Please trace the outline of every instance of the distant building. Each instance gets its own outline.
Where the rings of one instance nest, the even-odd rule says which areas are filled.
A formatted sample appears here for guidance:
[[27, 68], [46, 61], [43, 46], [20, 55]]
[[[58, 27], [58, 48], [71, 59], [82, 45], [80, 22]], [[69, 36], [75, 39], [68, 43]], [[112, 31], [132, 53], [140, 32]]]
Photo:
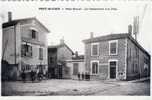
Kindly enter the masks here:
[[86, 73], [85, 69], [84, 56], [85, 55], [79, 55], [76, 53], [72, 58], [71, 60], [66, 60], [66, 66], [70, 69], [70, 73], [68, 74], [70, 74], [70, 78], [73, 79], [78, 79], [78, 74], [82, 74], [81, 75]]
[[62, 38], [59, 45], [49, 46], [48, 47], [48, 69], [49, 77], [52, 78], [60, 78], [58, 79], [65, 78], [70, 78], [69, 74], [70, 70], [67, 66], [66, 68], [66, 60], [71, 59], [72, 59], [73, 54], [74, 54], [72, 50], [65, 44], [63, 39]]
[[85, 44], [85, 59], [86, 71], [90, 72], [92, 80], [93, 79], [97, 79], [95, 78], [102, 79], [109, 79], [128, 80], [135, 79], [145, 77], [149, 77], [150, 75], [150, 54], [136, 41], [131, 35], [127, 33], [128, 34], [112, 34], [104, 36], [96, 37], [91, 36], [91, 38], [83, 41]]
[[46, 37], [46, 33], [49, 33], [49, 30], [39, 21], [35, 18], [27, 18], [23, 19], [13, 20], [12, 19], [11, 13], [9, 13], [9, 21], [5, 23], [4, 22], [2, 26], [3, 28], [3, 44], [2, 61], [7, 63], [8, 65], [1, 67], [4, 69], [3, 72], [5, 74], [9, 74], [8, 76], [6, 75], [7, 76], [4, 75], [3, 77], [19, 79], [20, 74], [23, 70], [27, 73], [31, 71], [32, 70], [38, 71], [42, 71], [44, 74], [46, 73], [48, 68], [47, 63], [47, 50]]

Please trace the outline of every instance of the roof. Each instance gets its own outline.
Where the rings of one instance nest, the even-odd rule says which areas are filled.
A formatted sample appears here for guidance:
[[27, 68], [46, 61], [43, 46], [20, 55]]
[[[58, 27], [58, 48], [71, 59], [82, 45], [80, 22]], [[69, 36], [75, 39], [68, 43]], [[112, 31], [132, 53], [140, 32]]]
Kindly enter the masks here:
[[29, 17], [31, 18], [26, 18], [13, 20], [9, 22], [3, 23], [2, 26], [4, 28], [11, 26], [13, 26], [17, 24], [17, 23], [21, 21], [32, 20], [36, 20], [47, 32], [47, 33], [51, 32], [39, 21], [36, 17]]
[[122, 33], [118, 34], [111, 34], [103, 36], [95, 37], [93, 37], [92, 39], [88, 39], [82, 41], [85, 43], [88, 43], [101, 41], [110, 40], [122, 38], [125, 38], [130, 34], [126, 33]]
[[79, 60], [84, 59], [84, 55], [79, 55], [71, 58], [74, 60]]
[[74, 53], [70, 47], [66, 44], [64, 43], [65, 44], [61, 44], [48, 46], [48, 48], [59, 48], [64, 46], [68, 48], [72, 53], [73, 55]]
[[135, 44], [137, 44], [135, 45], [139, 48], [150, 57], [150, 54], [137, 42], [130, 34], [126, 33], [120, 33], [118, 34], [111, 34], [103, 36], [96, 37], [88, 39], [83, 40], [84, 43], [89, 43], [102, 41], [111, 40], [117, 39], [128, 38]]

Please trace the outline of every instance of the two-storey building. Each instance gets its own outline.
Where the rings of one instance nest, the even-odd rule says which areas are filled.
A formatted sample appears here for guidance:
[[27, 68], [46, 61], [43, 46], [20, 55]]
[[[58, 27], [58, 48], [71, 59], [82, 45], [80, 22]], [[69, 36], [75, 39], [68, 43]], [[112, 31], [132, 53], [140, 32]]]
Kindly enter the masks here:
[[61, 38], [60, 43], [61, 44], [48, 46], [48, 69], [49, 77], [52, 78], [60, 78], [58, 79], [65, 78], [70, 78], [69, 73], [70, 75], [70, 70], [66, 65], [66, 60], [68, 60], [72, 59], [73, 54], [74, 54], [72, 50], [71, 50], [67, 44], [66, 45], [63, 39], [62, 40]]
[[[3, 28], [3, 49], [2, 56], [3, 54], [2, 60], [6, 62], [10, 65], [6, 73], [10, 73], [10, 77], [18, 79], [20, 74], [23, 70], [27, 73], [31, 71], [32, 70], [38, 71], [42, 71], [44, 74], [46, 73], [48, 69], [47, 62], [47, 51], [46, 36], [49, 31], [40, 21], [35, 18], [29, 18], [13, 20], [11, 18], [11, 13], [9, 13], [9, 21], [5, 23], [4, 22], [2, 26]], [[7, 67], [6, 65], [5, 67]]]
[[99, 79], [110, 79], [127, 80], [139, 78], [146, 77], [150, 76], [150, 54], [128, 33], [123, 33], [125, 34], [112, 34], [104, 36], [96, 37], [92, 37], [83, 41], [85, 44], [85, 66], [86, 66], [85, 70], [89, 72], [91, 74], [91, 78], [94, 79], [98, 78]]

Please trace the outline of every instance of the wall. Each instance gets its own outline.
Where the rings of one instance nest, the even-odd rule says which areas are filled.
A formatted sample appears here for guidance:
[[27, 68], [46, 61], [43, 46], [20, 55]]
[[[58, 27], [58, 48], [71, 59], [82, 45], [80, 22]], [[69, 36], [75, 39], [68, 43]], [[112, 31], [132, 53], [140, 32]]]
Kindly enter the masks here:
[[70, 78], [74, 79], [78, 79], [77, 75], [73, 75], [73, 65], [74, 63], [78, 63], [78, 71], [80, 74], [85, 73], [85, 65], [84, 61], [80, 60], [79, 61], [71, 60], [72, 61], [67, 61], [66, 64], [66, 66], [70, 68], [70, 72], [69, 75], [70, 73]]
[[[17, 25], [6, 27], [7, 28], [3, 28], [3, 39], [2, 44], [3, 42], [3, 46], [2, 48], [3, 52], [2, 54], [4, 55], [3, 60], [5, 60], [10, 64], [18, 64], [18, 66], [13, 66], [13, 65], [11, 66], [16, 68], [14, 69], [20, 70], [20, 66], [21, 66], [20, 64], [21, 58], [20, 54], [21, 56], [21, 50], [20, 46], [21, 44], [21, 40], [20, 35], [21, 37], [20, 32], [20, 24], [15, 24]], [[14, 73], [18, 76], [19, 76], [19, 72], [17, 71], [15, 72]], [[16, 52], [16, 56], [15, 54]]]
[[57, 60], [62, 61], [63, 61], [67, 60], [72, 59], [72, 52], [64, 45], [60, 45], [62, 46], [58, 47], [57, 52]]
[[[127, 50], [128, 51], [127, 56], [127, 63], [128, 61], [127, 66], [128, 66], [127, 69], [127, 79], [129, 80], [138, 78], [143, 77], [145, 77], [150, 74], [150, 60], [149, 56], [142, 51], [138, 46], [129, 39], [127, 41], [128, 45]], [[148, 59], [149, 61], [149, 65], [148, 72], [146, 71], [144, 71], [144, 58]], [[137, 64], [136, 72], [132, 71], [134, 70], [133, 64]], [[137, 57], [136, 55], [137, 52]]]
[[[47, 52], [48, 54], [47, 50], [46, 37], [46, 32], [42, 27], [36, 20], [32, 19], [24, 21], [22, 21], [20, 23], [21, 27], [20, 25], [20, 30], [22, 41], [22, 43], [29, 42], [28, 44], [32, 46], [32, 57], [22, 57], [22, 62], [25, 62], [23, 63], [28, 64], [34, 67], [36, 67], [36, 66], [41, 64], [44, 65], [45, 65], [45, 69], [43, 70], [47, 71], [48, 68], [47, 63], [48, 65], [47, 60]], [[31, 29], [35, 29], [38, 33], [38, 39], [32, 39], [31, 36]], [[43, 58], [41, 61], [39, 58], [39, 48], [43, 48]], [[26, 40], [26, 41], [23, 42], [23, 38], [27, 39]]]
[[[94, 57], [92, 56], [91, 55], [91, 43], [86, 43], [85, 46], [85, 57], [86, 65], [85, 63], [86, 69], [86, 71], [90, 72], [91, 65], [90, 67], [90, 65], [92, 60], [98, 60], [99, 62], [99, 74], [97, 75], [92, 75], [92, 78], [107, 79], [109, 76], [109, 68], [108, 70], [109, 65], [108, 61], [111, 60], [118, 60], [118, 72], [116, 76], [117, 76], [117, 79], [125, 79], [126, 76], [125, 75], [126, 75], [125, 70], [126, 72], [125, 60], [126, 62], [125, 57], [126, 40], [125, 38], [123, 39], [118, 39], [118, 55], [112, 55], [114, 56], [109, 55], [109, 40], [105, 41], [101, 41], [97, 42], [99, 43], [99, 56]], [[121, 74], [122, 74], [124, 75], [120, 75]]]
[[13, 26], [9, 26], [11, 27], [4, 28], [3, 31], [3, 37], [2, 41], [3, 39], [2, 44], [3, 42], [2, 49], [3, 47], [2, 52], [2, 56], [4, 56], [3, 59], [7, 61], [9, 62], [7, 63], [14, 64], [15, 64], [14, 54], [15, 50], [14, 46], [15, 48], [14, 44], [15, 45], [14, 37], [14, 33], [15, 27]]

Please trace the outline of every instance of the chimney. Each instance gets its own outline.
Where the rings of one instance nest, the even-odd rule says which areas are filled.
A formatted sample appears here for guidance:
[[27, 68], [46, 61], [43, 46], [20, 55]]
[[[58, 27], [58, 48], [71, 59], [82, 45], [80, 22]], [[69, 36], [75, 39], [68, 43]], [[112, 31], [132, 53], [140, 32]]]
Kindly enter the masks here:
[[75, 57], [78, 57], [78, 51], [75, 52]]
[[130, 25], [132, 24], [128, 25], [128, 34], [132, 35], [132, 25]]
[[12, 21], [12, 12], [9, 11], [8, 14], [8, 22]]
[[64, 44], [64, 36], [61, 40], [60, 38], [60, 43], [61, 45]]
[[90, 38], [93, 38], [93, 32], [90, 32]]

